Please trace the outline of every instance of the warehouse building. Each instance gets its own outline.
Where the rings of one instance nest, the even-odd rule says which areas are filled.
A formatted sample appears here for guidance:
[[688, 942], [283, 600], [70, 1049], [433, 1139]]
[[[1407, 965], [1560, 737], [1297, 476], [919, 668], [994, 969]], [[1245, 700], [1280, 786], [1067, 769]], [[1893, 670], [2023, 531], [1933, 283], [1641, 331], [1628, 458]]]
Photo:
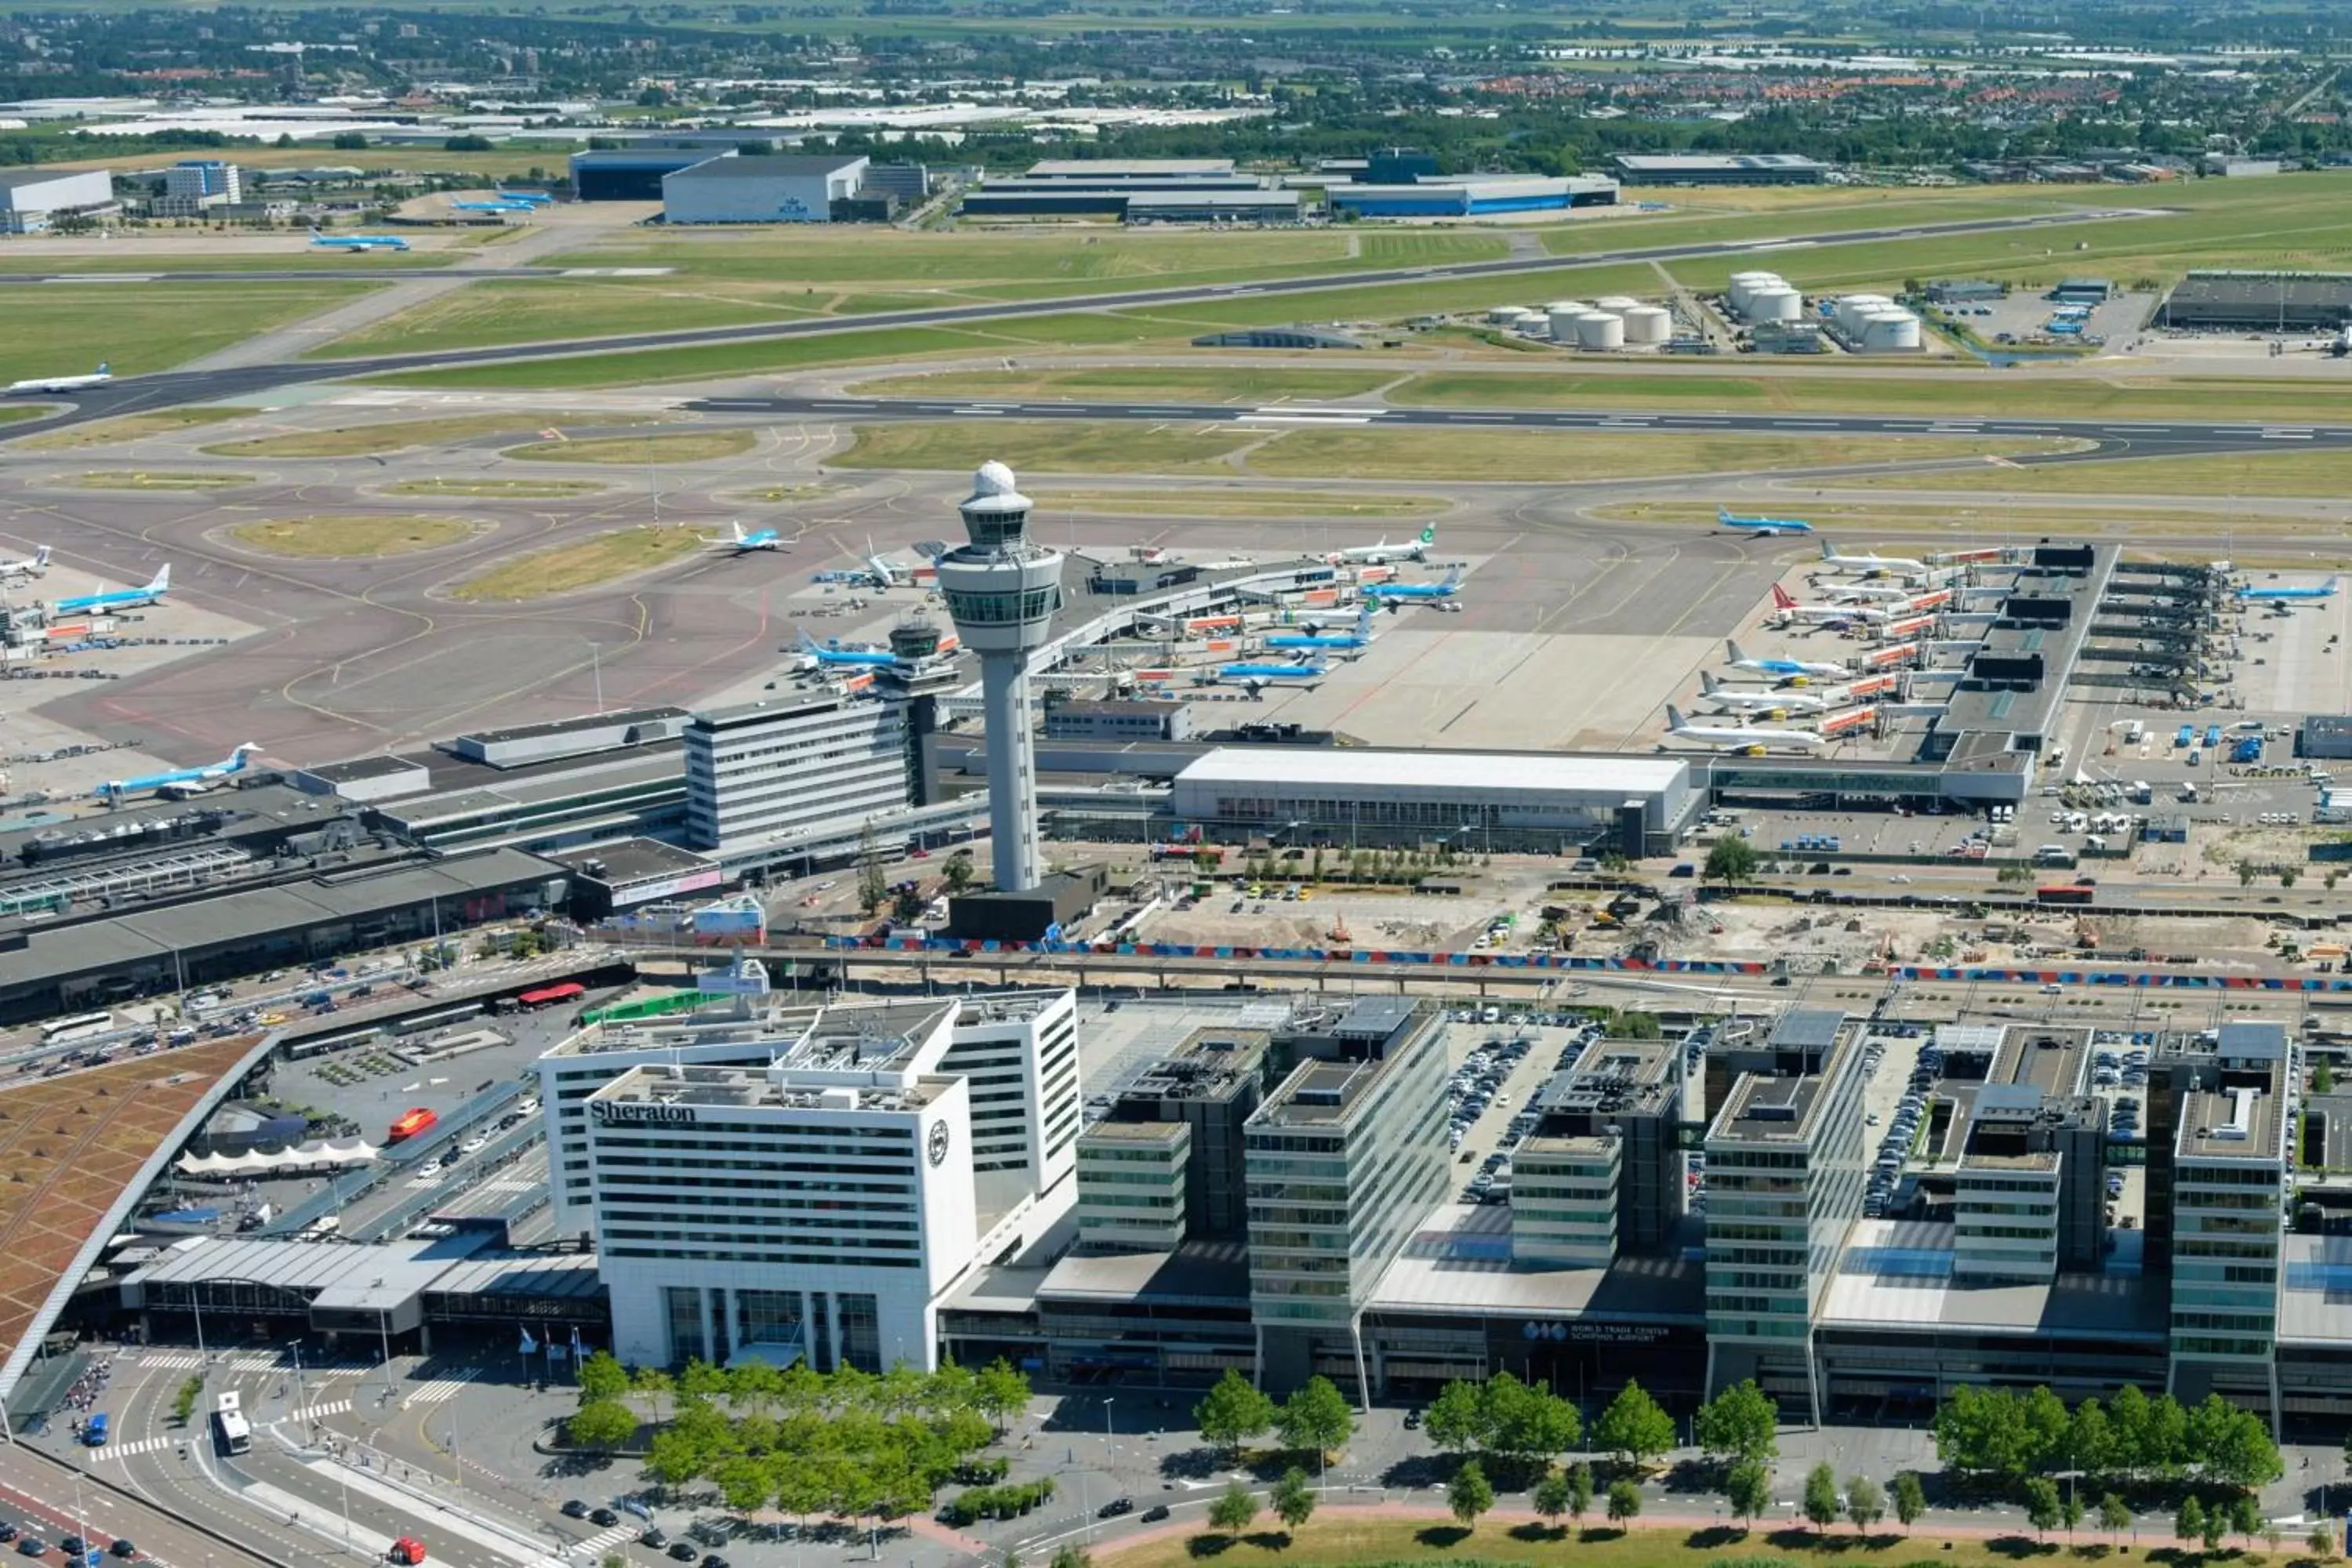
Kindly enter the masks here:
[[1137, 192], [1127, 196], [1123, 217], [1129, 224], [1160, 223], [1294, 225], [1303, 220], [1304, 196], [1302, 192], [1251, 188], [1241, 190], [1160, 192]]
[[71, 215], [109, 216], [117, 211], [110, 174], [103, 170], [72, 171], [27, 168], [0, 171], [0, 232], [32, 234], [48, 231], [57, 217]]
[[1053, 181], [1071, 182], [1149, 181], [1167, 182], [1163, 188], [1174, 188], [1176, 183], [1235, 179], [1235, 163], [1230, 159], [1207, 159], [1041, 160], [1032, 164], [1022, 178], [1034, 182]]
[[1367, 218], [1455, 218], [1614, 205], [1620, 184], [1608, 176], [1581, 175], [1559, 178], [1496, 175], [1429, 179], [1403, 184], [1336, 184], [1328, 188], [1327, 196], [1333, 215]]
[[2282, 332], [2333, 331], [2352, 323], [2352, 274], [2279, 271], [2194, 271], [2176, 285], [2158, 307], [2151, 325], [2177, 330]]
[[676, 225], [786, 223], [824, 223], [835, 221], [836, 205], [855, 200], [868, 160], [865, 155], [721, 155], [666, 174], [660, 182], [665, 222]]
[[1825, 181], [1831, 166], [1814, 159], [1796, 154], [1620, 154], [1610, 160], [1620, 176], [1628, 184], [1711, 185], [1816, 184]]
[[2334, 714], [2314, 714], [2305, 716], [2300, 726], [2297, 754], [2305, 758], [2322, 759], [2340, 759], [2352, 757], [2352, 715]]
[[1685, 759], [1289, 748], [1219, 748], [1187, 764], [1175, 775], [1171, 810], [1178, 824], [1201, 826], [1213, 840], [1263, 836], [1284, 843], [1378, 844], [1443, 843], [1457, 849], [1510, 848], [1573, 853], [1600, 843], [1632, 855], [1664, 852], [1698, 802]]
[[663, 180], [668, 175], [709, 160], [719, 154], [710, 147], [647, 147], [625, 150], [587, 152], [573, 154], [569, 163], [576, 200], [656, 202], [663, 198]]

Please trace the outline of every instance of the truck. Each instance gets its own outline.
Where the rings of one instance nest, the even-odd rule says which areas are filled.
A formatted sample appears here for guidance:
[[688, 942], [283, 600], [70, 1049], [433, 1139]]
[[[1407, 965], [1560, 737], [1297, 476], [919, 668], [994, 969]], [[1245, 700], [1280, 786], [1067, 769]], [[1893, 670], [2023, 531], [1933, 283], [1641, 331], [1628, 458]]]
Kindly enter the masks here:
[[2195, 726], [2189, 724], [2182, 724], [2177, 730], [2173, 743], [2176, 749], [2188, 747], [2192, 742], [2196, 733]]
[[2137, 719], [2127, 721], [2124, 734], [2125, 743], [2137, 745], [2141, 742], [2145, 736], [2145, 723]]
[[2207, 749], [2218, 748], [2221, 741], [2221, 726], [2218, 723], [2210, 723], [2204, 732], [2203, 746]]
[[404, 1112], [390, 1124], [385, 1141], [387, 1146], [397, 1143], [423, 1133], [437, 1124], [437, 1113], [428, 1109], [414, 1108]]

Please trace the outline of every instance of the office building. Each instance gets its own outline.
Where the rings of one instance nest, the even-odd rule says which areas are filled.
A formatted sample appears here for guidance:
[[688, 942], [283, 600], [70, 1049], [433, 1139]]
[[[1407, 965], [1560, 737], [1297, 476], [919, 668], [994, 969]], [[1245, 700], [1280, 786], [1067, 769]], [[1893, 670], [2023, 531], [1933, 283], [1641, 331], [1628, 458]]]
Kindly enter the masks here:
[[2156, 310], [2150, 325], [2188, 331], [2334, 331], [2352, 322], [2352, 274], [2297, 271], [2193, 270], [2175, 285]]
[[234, 203], [243, 200], [241, 171], [237, 165], [218, 160], [182, 160], [164, 170], [163, 195], [202, 205], [220, 202]]
[[1618, 1216], [1622, 1196], [1623, 1138], [1606, 1132], [1578, 1136], [1538, 1132], [1522, 1140], [1511, 1152], [1511, 1258], [1515, 1263], [1579, 1268], [1606, 1268], [1615, 1260], [1619, 1243]]
[[2175, 1070], [2170, 1176], [2169, 1384], [2186, 1403], [2195, 1404], [2210, 1392], [2264, 1409], [2276, 1426], [2282, 1415], [2277, 1359], [2284, 1198], [2293, 1172], [2292, 1057], [2283, 1026], [2235, 1022], [2215, 1030], [2210, 1047]]
[[1179, 742], [1191, 738], [1190, 704], [1174, 700], [1076, 700], [1048, 705], [1044, 715], [1044, 735], [1050, 740], [1097, 740]]
[[1683, 1080], [1680, 1047], [1668, 1042], [1597, 1038], [1544, 1088], [1535, 1108], [1537, 1123], [1511, 1157], [1510, 1206], [1513, 1258], [1583, 1268], [1607, 1268], [1620, 1250], [1652, 1254], [1668, 1246], [1684, 1215], [1685, 1162], [1677, 1142]]
[[1088, 1251], [1173, 1252], [1185, 1237], [1186, 1187], [1192, 1142], [1191, 1128], [1181, 1121], [1125, 1121], [1104, 1120], [1081, 1132], [1076, 1152], [1078, 1247]]
[[[1246, 1126], [1262, 1100], [1269, 1069], [1272, 1036], [1264, 1028], [1221, 1026], [1192, 1031], [1176, 1048], [1139, 1073], [1087, 1136], [1130, 1137], [1116, 1130], [1129, 1126], [1179, 1126], [1185, 1130], [1172, 1247], [1185, 1238], [1239, 1237], [1248, 1229]], [[1083, 1215], [1089, 1176], [1082, 1140], [1079, 1175]]]
[[1730, 1088], [1706, 1136], [1708, 1184], [1706, 1306], [1710, 1392], [1753, 1376], [1769, 1394], [1793, 1401], [1818, 1424], [1824, 1409], [1813, 1350], [1814, 1324], [1849, 1234], [1862, 1215], [1864, 1182], [1863, 1059], [1858, 1024], [1833, 1011], [1797, 1010], [1785, 1015], [1763, 1042], [1709, 1053], [1709, 1072], [1730, 1075]]
[[856, 198], [867, 160], [864, 155], [727, 155], [709, 158], [660, 176], [664, 222], [675, 225], [793, 223], [835, 222], [835, 205]]
[[703, 849], [804, 843], [815, 848], [856, 841], [867, 823], [904, 811], [919, 798], [913, 770], [909, 704], [859, 697], [781, 694], [770, 700], [696, 714], [685, 734], [688, 842]]
[[1060, 582], [1064, 555], [1030, 542], [1026, 528], [1032, 504], [1004, 464], [991, 461], [975, 471], [973, 493], [959, 506], [970, 542], [936, 558], [936, 577], [962, 645], [981, 658], [990, 793], [993, 880], [998, 890], [1017, 894], [1035, 885], [1042, 871], [1028, 661], [1045, 643], [1062, 600]]
[[1444, 1196], [1449, 1172], [1444, 1140], [1446, 1061], [1443, 1016], [1434, 1007], [1398, 998], [1366, 998], [1337, 1016], [1284, 1032], [1279, 1047], [1297, 1063], [1246, 1123], [1245, 1157], [1249, 1199], [1249, 1292], [1257, 1335], [1260, 1384], [1285, 1391], [1320, 1373], [1368, 1392], [1371, 1385], [1363, 1351], [1360, 1318], [1381, 1276], [1429, 1208]]
[[590, 1026], [538, 1063], [558, 1226], [593, 1238], [613, 1300], [615, 1353], [650, 1365], [728, 1357], [752, 1344], [781, 1356], [803, 1351], [816, 1366], [935, 1365], [939, 1302], [983, 1261], [1038, 1242], [1066, 1220], [1073, 1202], [1079, 1115], [1075, 995], [1066, 990], [799, 1008], [746, 997], [721, 1015], [677, 1022]]

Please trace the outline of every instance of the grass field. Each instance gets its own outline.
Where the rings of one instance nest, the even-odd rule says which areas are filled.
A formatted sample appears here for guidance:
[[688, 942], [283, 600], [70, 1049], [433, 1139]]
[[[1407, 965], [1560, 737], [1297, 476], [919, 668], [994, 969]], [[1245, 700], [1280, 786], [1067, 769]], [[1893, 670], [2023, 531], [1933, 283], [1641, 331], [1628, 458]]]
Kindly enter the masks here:
[[190, 406], [127, 416], [77, 426], [25, 439], [15, 447], [20, 451], [60, 451], [121, 444], [146, 437], [231, 421], [250, 416], [255, 410], [241, 407]]
[[1308, 491], [1244, 488], [1225, 489], [1195, 483], [1175, 491], [1031, 489], [1040, 507], [1051, 512], [1081, 512], [1121, 516], [1202, 518], [1320, 518], [1378, 519], [1430, 517], [1449, 510], [1442, 500], [1418, 497], [1363, 497], [1342, 491]]
[[2011, 495], [2211, 496], [2341, 498], [2352, 485], [2352, 451], [2263, 451], [2256, 453], [2128, 459], [2029, 468], [1990, 467], [1937, 475], [1890, 475], [1842, 482], [1874, 488], [2000, 493]]
[[1043, 371], [1005, 374], [958, 372], [893, 377], [852, 387], [856, 395], [879, 397], [1066, 398], [1084, 400], [1108, 398], [1180, 402], [1259, 403], [1283, 398], [1331, 399], [1360, 396], [1398, 379], [1396, 373], [1374, 371], [1265, 369], [1243, 363], [1211, 367], [1114, 367]]
[[141, 491], [200, 491], [234, 488], [255, 482], [252, 475], [204, 471], [163, 471], [128, 469], [87, 471], [65, 482], [80, 489]]
[[1909, 376], [1849, 375], [1835, 370], [1733, 375], [1658, 369], [1645, 374], [1570, 372], [1545, 375], [1464, 373], [1426, 374], [1389, 392], [1386, 401], [1402, 405], [1539, 407], [1606, 405], [1743, 412], [1863, 413], [1895, 416], [2004, 415], [2091, 419], [2311, 419], [2315, 393], [2333, 394], [2300, 381], [2234, 377], [2124, 377], [2114, 380], [2021, 369], [1992, 377], [1948, 374]]
[[234, 526], [228, 532], [242, 543], [276, 554], [305, 558], [377, 558], [437, 548], [458, 542], [475, 531], [474, 525], [463, 520], [408, 515], [321, 515], [263, 521]]
[[[1166, 1536], [1122, 1548], [1097, 1546], [1095, 1556], [1119, 1568], [1194, 1568], [1207, 1561], [1226, 1568], [1401, 1568], [1404, 1565], [1553, 1565], [1568, 1561], [1598, 1568], [1711, 1568], [1748, 1561], [1824, 1568], [1830, 1563], [1899, 1568], [2011, 1568], [2027, 1560], [2087, 1563], [2109, 1558], [2112, 1550], [2087, 1526], [2068, 1549], [2059, 1535], [2039, 1543], [2029, 1533], [1997, 1542], [1941, 1536], [1924, 1525], [1914, 1536], [1891, 1524], [1863, 1539], [1843, 1526], [1819, 1537], [1805, 1530], [1712, 1528], [1702, 1530], [1599, 1527], [1559, 1532], [1530, 1521], [1489, 1517], [1467, 1531], [1451, 1521], [1364, 1517], [1357, 1510], [1325, 1508], [1294, 1534], [1268, 1512], [1236, 1540], [1214, 1533]], [[2168, 1520], [2141, 1522], [2150, 1546], [2171, 1532]], [[1525, 1496], [1506, 1494], [1502, 1506], [1526, 1511]]]
[[773, 486], [751, 489], [721, 493], [717, 499], [739, 503], [768, 505], [790, 503], [814, 500], [832, 492], [832, 487], [814, 484]]
[[[428, 270], [468, 258], [469, 248], [398, 251], [384, 250], [348, 254], [312, 246], [295, 238], [286, 250], [260, 253], [227, 250], [216, 255], [199, 249], [143, 247], [136, 241], [112, 242], [106, 255], [29, 254], [0, 248], [0, 273], [103, 275], [194, 272], [252, 273], [263, 279], [272, 272], [293, 270], [332, 270], [347, 267], [406, 270]], [[33, 285], [23, 285], [29, 298]]]
[[701, 549], [701, 541], [691, 528], [638, 526], [515, 559], [462, 583], [449, 591], [449, 597], [467, 602], [522, 602], [575, 592], [661, 565]]
[[383, 487], [385, 493], [409, 497], [431, 498], [525, 499], [565, 499], [602, 491], [605, 487], [596, 481], [582, 480], [478, 479], [435, 479], [404, 480]]
[[155, 282], [132, 285], [41, 285], [37, 295], [5, 310], [6, 330], [0, 332], [0, 381], [84, 372], [105, 361], [118, 377], [167, 369], [244, 341], [262, 331], [349, 302], [368, 289], [366, 285], [315, 282], [271, 282], [176, 285]]
[[[416, 447], [446, 446], [488, 437], [527, 433], [558, 426], [563, 416], [523, 411], [353, 426], [253, 438], [202, 448], [209, 455], [293, 458], [317, 458], [377, 455]], [[600, 414], [593, 416], [599, 426], [646, 422], [653, 416]]]
[[0, 426], [44, 416], [50, 410], [45, 405], [35, 404], [0, 405]]
[[1017, 420], [972, 424], [927, 421], [866, 424], [857, 426], [855, 446], [829, 460], [832, 466], [860, 468], [970, 469], [989, 459], [1003, 460], [1019, 472], [1114, 473], [1178, 473], [1213, 471], [1222, 467], [1218, 459], [1256, 439], [1258, 433], [1225, 426], [1095, 424]]
[[504, 457], [520, 460], [625, 466], [691, 463], [740, 456], [753, 450], [758, 436], [749, 429], [721, 429], [628, 437], [598, 437], [572, 441], [541, 441], [504, 449]]
[[1708, 190], [1660, 193], [1687, 208], [1677, 214], [1570, 223], [1542, 230], [1543, 247], [1553, 255], [1570, 256], [1599, 250], [1775, 238], [1790, 234], [1829, 234], [1873, 228], [2058, 213], [2105, 205], [2105, 193], [2044, 187], [1983, 187], [1940, 193], [1899, 188], [1840, 194], [1847, 199], [1824, 201], [1827, 191], [1798, 192], [1763, 210], [1737, 214], [1709, 209], [1724, 193]]

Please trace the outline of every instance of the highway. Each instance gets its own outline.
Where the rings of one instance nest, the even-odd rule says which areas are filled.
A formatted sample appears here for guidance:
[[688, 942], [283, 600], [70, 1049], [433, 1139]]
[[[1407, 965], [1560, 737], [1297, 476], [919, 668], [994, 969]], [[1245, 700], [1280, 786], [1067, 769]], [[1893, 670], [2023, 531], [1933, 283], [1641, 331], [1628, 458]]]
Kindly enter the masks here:
[[1282, 404], [1249, 406], [1153, 402], [1117, 402], [871, 399], [780, 396], [701, 399], [687, 406], [700, 412], [834, 420], [1019, 417], [1107, 421], [1254, 423], [1295, 427], [1427, 427], [1602, 431], [1632, 437], [1654, 433], [1759, 434], [1798, 437], [1842, 435], [2078, 440], [2095, 444], [2088, 450], [2019, 456], [2010, 461], [2033, 465], [2126, 456], [2170, 455], [2272, 445], [2299, 448], [2352, 447], [2352, 426], [2231, 422], [2124, 422], [1984, 416], [1923, 417], [1918, 416], [1718, 414], [1643, 411], [1429, 408]]
[[[77, 394], [62, 413], [0, 426], [0, 442], [118, 415], [240, 396], [298, 383], [579, 355], [811, 337], [911, 326], [955, 324], [1062, 313], [1203, 303], [1225, 300], [1520, 275], [1542, 275], [1601, 266], [1748, 255], [1768, 258], [1777, 251], [1811, 246], [2002, 233], [2162, 215], [2158, 208], [2100, 208], [2056, 214], [1825, 232], [1760, 241], [1707, 242], [1423, 267], [1317, 274], [1255, 282], [1170, 287], [1029, 300], [983, 302], [863, 314], [329, 361], [293, 360], [121, 378]], [[401, 276], [404, 282], [450, 275], [422, 268]], [[528, 276], [518, 268], [499, 269], [499, 276]]]

